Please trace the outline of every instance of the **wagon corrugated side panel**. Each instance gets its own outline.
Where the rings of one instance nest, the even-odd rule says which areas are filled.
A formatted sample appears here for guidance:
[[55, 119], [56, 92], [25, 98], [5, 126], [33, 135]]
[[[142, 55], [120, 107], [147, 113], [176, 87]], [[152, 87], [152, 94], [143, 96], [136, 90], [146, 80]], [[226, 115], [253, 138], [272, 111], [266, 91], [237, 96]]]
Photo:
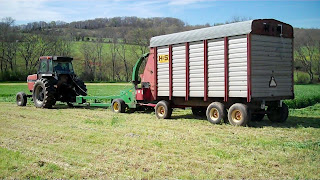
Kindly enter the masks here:
[[173, 45], [172, 50], [172, 95], [176, 97], [185, 97], [186, 85], [186, 48], [184, 44], [176, 44], [178, 45]]
[[208, 97], [224, 97], [225, 95], [225, 87], [224, 89], [225, 83], [225, 72], [224, 55], [225, 51], [224, 44], [224, 38], [220, 38], [216, 39], [210, 40], [208, 42]]
[[229, 44], [228, 56], [229, 78], [228, 76], [229, 82], [229, 97], [247, 97], [247, 43], [247, 36], [245, 35], [240, 35], [242, 36], [238, 36], [230, 37], [229, 39], [228, 46]]
[[[169, 96], [169, 60], [165, 59], [161, 60], [163, 61], [157, 61], [157, 83], [158, 81], [157, 90], [158, 96]], [[157, 56], [163, 58], [170, 58], [168, 57], [169, 51], [169, 47], [167, 46], [161, 46], [163, 47], [158, 47], [157, 52]]]

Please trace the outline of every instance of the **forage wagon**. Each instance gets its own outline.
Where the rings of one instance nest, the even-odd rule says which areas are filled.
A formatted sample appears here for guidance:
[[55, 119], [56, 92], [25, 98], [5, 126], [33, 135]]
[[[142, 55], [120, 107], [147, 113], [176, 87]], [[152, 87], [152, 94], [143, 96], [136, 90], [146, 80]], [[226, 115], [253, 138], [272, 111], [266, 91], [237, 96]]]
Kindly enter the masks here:
[[[137, 62], [133, 70], [132, 79], [135, 88], [124, 91], [118, 96], [99, 97], [77, 96], [75, 105], [111, 106], [114, 112], [124, 112], [126, 108], [134, 108], [150, 106], [155, 108], [155, 113], [158, 118], [171, 118], [172, 108], [182, 108], [191, 107], [194, 115], [205, 115], [210, 122], [216, 124], [227, 120], [233, 125], [245, 126], [250, 120], [262, 120], [266, 113], [272, 122], [285, 122], [288, 116], [288, 107], [282, 100], [294, 98], [293, 79], [293, 29], [291, 25], [272, 19], [257, 19], [252, 20], [182, 32], [153, 37], [150, 41], [150, 53], [144, 55]], [[138, 75], [139, 69], [144, 60], [147, 60], [143, 74]], [[91, 104], [89, 100], [95, 100]]]

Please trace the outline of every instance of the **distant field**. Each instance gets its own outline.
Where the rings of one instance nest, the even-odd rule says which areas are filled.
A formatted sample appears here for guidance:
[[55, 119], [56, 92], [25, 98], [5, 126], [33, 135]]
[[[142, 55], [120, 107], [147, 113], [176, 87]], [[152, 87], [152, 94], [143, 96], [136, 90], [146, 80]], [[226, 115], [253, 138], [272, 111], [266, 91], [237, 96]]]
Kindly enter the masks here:
[[[290, 108], [301, 108], [316, 104], [318, 102], [320, 102], [320, 85], [295, 85], [295, 100], [288, 100], [284, 101], [289, 105]], [[132, 87], [131, 83], [86, 83], [87, 85], [89, 95], [98, 96], [117, 95], [121, 90]], [[15, 102], [15, 97], [16, 93], [21, 91], [28, 92], [27, 85], [26, 83], [0, 83], [0, 102]]]
[[[174, 110], [172, 120], [157, 120], [153, 112], [139, 112], [120, 114], [114, 114], [109, 109], [99, 108], [70, 108], [65, 105], [59, 105], [52, 109], [43, 109], [35, 108], [31, 103], [24, 107], [19, 107], [14, 104], [14, 96], [17, 91], [27, 91], [25, 83], [5, 84], [1, 83], [0, 91], [0, 178], [19, 179], [68, 179], [72, 178], [109, 179], [270, 179], [320, 179], [320, 103], [301, 109], [290, 109], [290, 115], [288, 121], [282, 124], [272, 123], [265, 118], [263, 122], [251, 122], [248, 127], [235, 127], [227, 124], [219, 125], [213, 125], [204, 119], [195, 118], [190, 110]], [[130, 84], [92, 84], [88, 83], [88, 87], [90, 95], [111, 95], [118, 94], [120, 90], [130, 87]], [[296, 98], [310, 97], [320, 92], [318, 85], [307, 85], [305, 86], [296, 86]]]

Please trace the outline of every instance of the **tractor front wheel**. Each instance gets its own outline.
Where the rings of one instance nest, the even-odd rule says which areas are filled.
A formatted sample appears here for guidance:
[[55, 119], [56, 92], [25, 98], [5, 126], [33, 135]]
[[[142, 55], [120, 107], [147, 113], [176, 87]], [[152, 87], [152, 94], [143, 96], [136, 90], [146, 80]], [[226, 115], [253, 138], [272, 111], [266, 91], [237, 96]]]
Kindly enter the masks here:
[[155, 108], [155, 113], [158, 119], [169, 119], [171, 117], [172, 113], [172, 109], [169, 102], [163, 100], [158, 102]]
[[114, 99], [112, 102], [112, 111], [116, 113], [124, 113], [126, 108], [126, 106], [125, 102], [121, 99]]
[[27, 102], [27, 95], [23, 92], [18, 92], [16, 96], [16, 102], [18, 106], [26, 106]]
[[51, 108], [56, 102], [55, 96], [56, 90], [54, 86], [54, 83], [50, 81], [50, 79], [41, 78], [35, 82], [33, 90], [33, 95], [32, 95], [34, 103], [37, 108]]

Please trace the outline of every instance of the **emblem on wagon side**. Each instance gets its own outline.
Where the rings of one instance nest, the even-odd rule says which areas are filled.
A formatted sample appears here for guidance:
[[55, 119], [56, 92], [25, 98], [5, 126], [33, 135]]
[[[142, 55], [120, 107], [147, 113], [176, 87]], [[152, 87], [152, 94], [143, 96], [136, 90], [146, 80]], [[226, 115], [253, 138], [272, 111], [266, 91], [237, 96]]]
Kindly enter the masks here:
[[269, 82], [269, 87], [276, 87], [277, 85], [277, 84], [275, 79], [272, 75], [271, 78]]
[[158, 58], [158, 62], [160, 63], [164, 63], [169, 62], [169, 55], [167, 54], [165, 55], [159, 55]]

